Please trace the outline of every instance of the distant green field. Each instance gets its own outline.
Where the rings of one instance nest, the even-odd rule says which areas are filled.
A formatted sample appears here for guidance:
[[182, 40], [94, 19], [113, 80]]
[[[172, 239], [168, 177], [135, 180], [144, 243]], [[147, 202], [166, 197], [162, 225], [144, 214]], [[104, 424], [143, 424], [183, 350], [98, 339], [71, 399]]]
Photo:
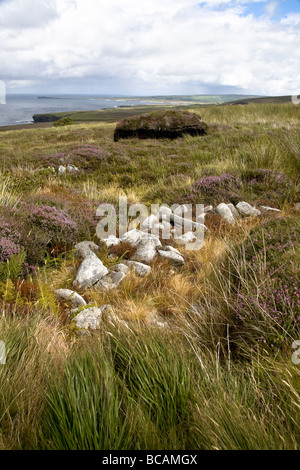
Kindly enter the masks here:
[[235, 100], [231, 100], [233, 101], [225, 104], [228, 104], [238, 105], [241, 104], [246, 105], [251, 103], [256, 104], [284, 104], [291, 103], [291, 97], [292, 96], [289, 95], [285, 96], [265, 97], [258, 97], [246, 98]]
[[[291, 96], [267, 97], [258, 97], [242, 95], [182, 95], [166, 96], [147, 97], [148, 102], [153, 100], [154, 105], [136, 106], [132, 105], [115, 108], [111, 108], [89, 111], [79, 111], [39, 114], [33, 115], [34, 123], [48, 123], [53, 122], [65, 117], [70, 117], [75, 122], [116, 122], [128, 117], [145, 113], [149, 113], [159, 109], [173, 108], [174, 109], [186, 108], [187, 106], [192, 110], [196, 110], [203, 107], [211, 105], [224, 105], [228, 104], [237, 105], [246, 105], [251, 103], [256, 104], [282, 104], [291, 102]], [[140, 101], [142, 97], [129, 98], [128, 102]], [[163, 104], [156, 104], [159, 100]]]
[[35, 122], [52, 122], [65, 117], [71, 117], [74, 122], [91, 122], [96, 121], [109, 122], [113, 122], [118, 121], [126, 117], [144, 113], [147, 112], [151, 112], [161, 108], [161, 106], [128, 106], [130, 107], [115, 108], [111, 108], [93, 111], [83, 111], [65, 112], [55, 113], [41, 114], [37, 114], [33, 116]]

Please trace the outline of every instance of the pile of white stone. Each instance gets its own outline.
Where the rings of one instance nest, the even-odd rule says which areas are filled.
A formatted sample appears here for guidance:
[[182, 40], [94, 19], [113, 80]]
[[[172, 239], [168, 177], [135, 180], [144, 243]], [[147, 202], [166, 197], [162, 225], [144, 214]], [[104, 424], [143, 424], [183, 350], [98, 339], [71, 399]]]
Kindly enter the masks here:
[[67, 165], [60, 165], [58, 169], [58, 175], [63, 175], [67, 173], [78, 173], [79, 171], [79, 170], [75, 165], [69, 164]]
[[[150, 266], [156, 257], [169, 261], [172, 266], [179, 267], [185, 264], [184, 256], [180, 251], [169, 244], [163, 246], [158, 235], [152, 234], [167, 232], [180, 245], [196, 242], [198, 233], [203, 234], [207, 229], [204, 222], [206, 215], [210, 212], [214, 212], [224, 219], [229, 224], [235, 224], [240, 217], [256, 217], [267, 212], [281, 212], [277, 209], [262, 206], [258, 209], [245, 202], [241, 202], [237, 205], [221, 203], [215, 209], [211, 206], [205, 207], [195, 222], [179, 215], [187, 213], [188, 209], [186, 206], [180, 206], [174, 212], [168, 207], [162, 206], [156, 214], [148, 217], [142, 222], [140, 230], [133, 229], [124, 234], [120, 239], [113, 235], [101, 240], [99, 246], [89, 241], [82, 242], [76, 245], [76, 256], [82, 260], [73, 283], [74, 288], [83, 291], [89, 288], [93, 288], [100, 291], [105, 291], [117, 288], [132, 270], [139, 277], [148, 276], [152, 269]], [[86, 308], [86, 302], [76, 291], [61, 289], [56, 292], [58, 299], [69, 302], [74, 314], [80, 309], [84, 308], [74, 319], [78, 328], [95, 329], [99, 327], [101, 317], [108, 306]], [[128, 243], [137, 249], [130, 260], [124, 260], [108, 269], [96, 254], [103, 243], [109, 248]], [[204, 241], [204, 235], [200, 244], [197, 249], [202, 249]], [[186, 231], [182, 236], [183, 226]]]

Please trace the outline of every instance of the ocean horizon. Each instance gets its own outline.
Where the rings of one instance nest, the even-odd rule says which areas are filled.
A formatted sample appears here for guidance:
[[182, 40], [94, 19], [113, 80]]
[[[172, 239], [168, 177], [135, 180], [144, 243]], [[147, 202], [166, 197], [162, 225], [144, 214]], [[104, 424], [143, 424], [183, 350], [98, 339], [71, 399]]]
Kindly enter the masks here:
[[6, 104], [0, 104], [0, 126], [8, 126], [33, 123], [33, 116], [36, 114], [75, 111], [89, 111], [124, 106], [134, 106], [152, 104], [153, 106], [153, 101], [149, 101], [133, 97], [118, 97], [107, 95], [85, 95], [49, 94], [45, 95], [31, 94], [8, 94], [6, 97]]

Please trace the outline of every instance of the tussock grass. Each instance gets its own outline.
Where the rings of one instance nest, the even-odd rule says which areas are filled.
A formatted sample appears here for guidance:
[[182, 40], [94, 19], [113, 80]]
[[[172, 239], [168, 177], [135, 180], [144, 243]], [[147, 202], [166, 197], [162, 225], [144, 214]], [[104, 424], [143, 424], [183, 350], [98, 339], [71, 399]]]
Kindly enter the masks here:
[[21, 198], [22, 197], [18, 195], [15, 190], [11, 188], [11, 185], [9, 177], [5, 177], [3, 178], [0, 173], [0, 206], [3, 208], [7, 208], [14, 209], [18, 204]]

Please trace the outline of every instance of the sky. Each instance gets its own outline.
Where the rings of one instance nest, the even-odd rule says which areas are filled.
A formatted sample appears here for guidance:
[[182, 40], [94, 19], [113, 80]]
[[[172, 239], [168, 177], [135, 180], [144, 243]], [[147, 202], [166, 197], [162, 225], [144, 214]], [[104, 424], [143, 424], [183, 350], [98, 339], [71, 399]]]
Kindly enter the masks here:
[[184, 0], [83, 0], [0, 0], [0, 80], [4, 81], [9, 93], [67, 94], [102, 94], [140, 96], [194, 94], [235, 94], [276, 95], [300, 94], [300, 0], [251, 0], [210, 0], [204, 1]]

